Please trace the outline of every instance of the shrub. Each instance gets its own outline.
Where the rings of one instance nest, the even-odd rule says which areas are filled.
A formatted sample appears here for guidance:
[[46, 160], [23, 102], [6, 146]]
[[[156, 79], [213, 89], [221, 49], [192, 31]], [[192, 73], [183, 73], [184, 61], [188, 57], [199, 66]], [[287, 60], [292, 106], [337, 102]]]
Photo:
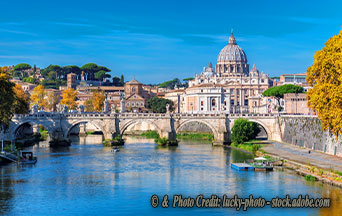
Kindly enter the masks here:
[[310, 175], [307, 175], [304, 177], [306, 181], [315, 181], [318, 179], [314, 176]]

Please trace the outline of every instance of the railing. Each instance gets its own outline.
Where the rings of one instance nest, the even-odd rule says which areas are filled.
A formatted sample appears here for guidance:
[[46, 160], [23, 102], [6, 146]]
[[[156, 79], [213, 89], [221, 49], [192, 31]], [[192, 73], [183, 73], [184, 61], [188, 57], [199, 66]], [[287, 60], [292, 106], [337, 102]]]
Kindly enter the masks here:
[[234, 114], [230, 113], [188, 113], [56, 113], [50, 112], [48, 113], [22, 114], [18, 114], [14, 115], [14, 119], [31, 118], [168, 118], [172, 117], [177, 118], [189, 118], [187, 117], [196, 118], [206, 118], [219, 117], [221, 118], [242, 117], [246, 118], [251, 117], [275, 117], [279, 116], [286, 117], [317, 117], [316, 115], [300, 114], [295, 115], [293, 114], [281, 114], [259, 113], [238, 113]]

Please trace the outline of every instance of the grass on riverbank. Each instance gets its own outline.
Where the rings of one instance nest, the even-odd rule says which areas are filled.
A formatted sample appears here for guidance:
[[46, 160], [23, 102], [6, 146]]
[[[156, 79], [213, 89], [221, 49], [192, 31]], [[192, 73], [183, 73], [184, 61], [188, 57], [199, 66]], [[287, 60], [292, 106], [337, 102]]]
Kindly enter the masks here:
[[259, 140], [253, 140], [246, 142], [242, 144], [232, 143], [231, 146], [236, 148], [245, 150], [254, 154], [254, 155], [259, 151], [261, 151], [263, 146], [262, 144], [258, 144], [257, 141]]
[[210, 140], [210, 141], [214, 140], [214, 135], [209, 133], [197, 132], [193, 133], [189, 132], [182, 132], [177, 134], [177, 138], [181, 139], [185, 139], [202, 140]]
[[145, 132], [144, 132], [139, 135], [147, 138], [149, 138], [153, 139], [151, 138], [155, 139], [160, 138], [159, 134], [155, 131], [150, 130]]

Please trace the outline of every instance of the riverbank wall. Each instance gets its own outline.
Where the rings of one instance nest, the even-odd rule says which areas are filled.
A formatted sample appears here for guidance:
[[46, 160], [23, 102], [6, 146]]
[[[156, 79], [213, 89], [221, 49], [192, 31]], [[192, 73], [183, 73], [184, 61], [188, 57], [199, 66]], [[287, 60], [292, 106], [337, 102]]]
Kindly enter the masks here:
[[327, 131], [323, 131], [322, 128], [321, 121], [316, 117], [280, 117], [280, 123], [282, 127], [282, 140], [283, 142], [310, 149], [328, 154], [337, 156], [342, 157], [342, 150], [341, 137], [337, 138], [333, 135], [329, 134]]

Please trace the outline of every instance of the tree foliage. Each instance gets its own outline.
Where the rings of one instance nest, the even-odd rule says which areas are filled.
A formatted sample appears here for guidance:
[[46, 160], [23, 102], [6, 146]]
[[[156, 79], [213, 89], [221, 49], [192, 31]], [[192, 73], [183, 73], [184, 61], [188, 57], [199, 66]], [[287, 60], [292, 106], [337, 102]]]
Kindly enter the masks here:
[[16, 71], [21, 71], [33, 68], [31, 67], [32, 66], [26, 63], [19, 63], [21, 64], [17, 64], [16, 67], [15, 65], [13, 69]]
[[272, 97], [276, 98], [276, 99], [278, 102], [279, 108], [280, 106], [280, 99], [284, 97], [284, 94], [291, 93], [303, 93], [304, 91], [304, 89], [300, 86], [295, 85], [291, 84], [284, 84], [286, 85], [276, 86], [272, 87], [266, 90], [262, 93], [263, 96]]
[[15, 102], [15, 93], [13, 88], [15, 84], [9, 81], [10, 77], [10, 75], [6, 67], [2, 67], [4, 68], [0, 68], [0, 125], [2, 130], [7, 129], [10, 121], [13, 115], [13, 111], [12, 107], [14, 102]]
[[324, 48], [315, 53], [313, 65], [307, 69], [307, 83], [314, 88], [309, 89], [307, 97], [308, 97], [308, 106], [317, 112], [318, 116], [322, 123], [322, 128], [333, 134], [338, 135], [342, 133], [342, 31], [337, 35], [335, 35], [326, 42]]
[[77, 105], [76, 101], [78, 92], [70, 87], [62, 92], [62, 98], [60, 102], [60, 104], [67, 106], [68, 109], [71, 110], [76, 109]]
[[34, 88], [31, 94], [30, 101], [31, 99], [31, 106], [35, 104], [37, 104], [40, 108], [45, 109], [47, 104], [45, 99], [46, 95], [45, 87], [42, 85], [38, 85], [38, 86]]
[[105, 92], [103, 91], [93, 91], [92, 93], [92, 97], [89, 99], [85, 101], [85, 108], [87, 112], [101, 112], [104, 106], [105, 96]]
[[21, 85], [16, 84], [14, 87], [15, 99], [15, 100], [12, 107], [14, 113], [17, 114], [25, 114], [29, 113], [29, 103], [30, 99], [28, 95], [28, 94], [25, 93]]
[[181, 84], [180, 80], [177, 78], [174, 79], [169, 81], [164, 82], [160, 84], [159, 85], [160, 88], [167, 88], [174, 89], [175, 85]]
[[55, 93], [56, 92], [49, 91], [47, 94], [47, 104], [46, 106], [48, 110], [49, 108], [49, 110], [54, 112], [55, 110], [56, 112], [56, 105], [59, 103], [60, 99], [60, 95]]
[[259, 132], [261, 131], [259, 127], [256, 122], [250, 122], [248, 119], [240, 118], [236, 120], [235, 120], [233, 125], [231, 138], [232, 142], [237, 144], [241, 144], [250, 140], [255, 139]]
[[166, 104], [169, 104], [170, 106], [170, 111], [174, 110], [173, 109], [173, 105], [174, 105], [172, 101], [167, 99], [155, 97], [151, 98], [147, 101], [146, 107], [152, 111], [154, 113], [166, 113]]

